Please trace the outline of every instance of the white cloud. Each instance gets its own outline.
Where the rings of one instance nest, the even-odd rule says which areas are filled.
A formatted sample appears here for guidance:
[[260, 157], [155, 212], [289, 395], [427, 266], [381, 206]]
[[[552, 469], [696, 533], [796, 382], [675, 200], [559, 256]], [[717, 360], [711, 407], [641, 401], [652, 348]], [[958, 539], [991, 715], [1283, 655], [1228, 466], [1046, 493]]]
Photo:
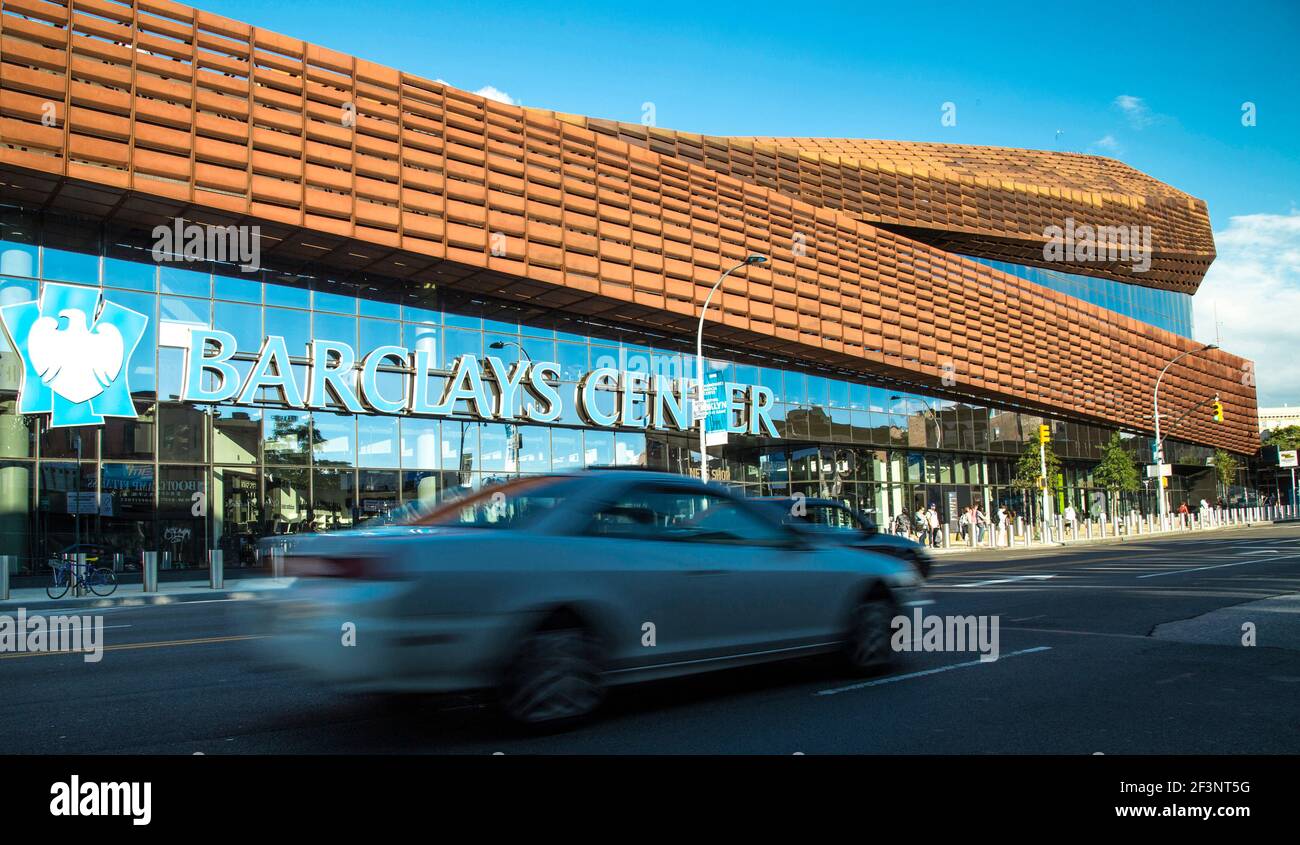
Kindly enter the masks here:
[[[472, 92], [480, 96], [509, 105], [521, 105], [521, 103], [505, 92], [492, 85], [486, 85]], [[439, 77], [433, 81], [446, 86], [459, 87]]]
[[1121, 94], [1113, 100], [1113, 105], [1121, 111], [1132, 128], [1140, 130], [1156, 122], [1161, 117], [1153, 113], [1149, 107], [1142, 98], [1126, 94]]
[[491, 85], [488, 85], [476, 90], [475, 93], [488, 99], [494, 100], [509, 105], [518, 105], [518, 103], [507, 93]]
[[1123, 152], [1123, 147], [1115, 137], [1111, 134], [1107, 134], [1093, 142], [1088, 152], [1103, 152], [1112, 155], [1121, 155]]
[[1198, 339], [1214, 342], [1216, 306], [1222, 345], [1228, 351], [1254, 361], [1260, 405], [1300, 404], [1300, 379], [1296, 378], [1300, 345], [1300, 212], [1287, 215], [1259, 214], [1232, 217], [1225, 230], [1214, 233], [1218, 255], [1193, 301]]

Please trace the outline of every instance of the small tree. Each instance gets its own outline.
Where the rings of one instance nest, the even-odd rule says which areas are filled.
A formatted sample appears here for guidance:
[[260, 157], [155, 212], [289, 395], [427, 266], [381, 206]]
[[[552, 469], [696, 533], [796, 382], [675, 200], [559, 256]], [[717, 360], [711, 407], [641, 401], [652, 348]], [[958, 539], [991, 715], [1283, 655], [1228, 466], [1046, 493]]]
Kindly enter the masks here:
[[[1015, 475], [1012, 481], [1013, 487], [1024, 491], [1026, 500], [1033, 503], [1032, 507], [1037, 509], [1038, 480], [1041, 468], [1039, 444], [1036, 440], [1026, 440], [1025, 447], [1017, 463]], [[1046, 449], [1047, 482], [1050, 489], [1055, 489], [1061, 467], [1059, 458], [1055, 455], [1052, 445], [1048, 442]]]
[[1123, 440], [1119, 433], [1114, 432], [1104, 447], [1101, 462], [1093, 474], [1096, 483], [1107, 492], [1112, 515], [1118, 513], [1119, 495], [1125, 492], [1136, 492], [1140, 487], [1140, 479], [1137, 466], [1131, 454], [1124, 446]]
[[1274, 429], [1268, 432], [1263, 439], [1263, 445], [1270, 446], [1277, 446], [1283, 450], [1290, 450], [1300, 448], [1300, 426], [1292, 425]]
[[1226, 500], [1229, 493], [1229, 489], [1236, 480], [1239, 467], [1239, 462], [1233, 454], [1221, 449], [1216, 449], [1213, 458], [1213, 463], [1220, 488], [1220, 495]]

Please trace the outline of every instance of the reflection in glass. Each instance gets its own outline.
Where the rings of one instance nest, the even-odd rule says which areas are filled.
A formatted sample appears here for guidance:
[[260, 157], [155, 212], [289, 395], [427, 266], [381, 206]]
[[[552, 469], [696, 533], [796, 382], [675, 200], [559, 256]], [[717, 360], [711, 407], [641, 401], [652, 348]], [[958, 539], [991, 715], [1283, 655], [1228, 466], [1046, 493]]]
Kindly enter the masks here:
[[405, 418], [400, 421], [401, 439], [401, 467], [408, 468], [437, 469], [439, 465], [439, 423], [437, 419], [421, 418]]
[[[159, 458], [163, 461], [200, 462], [206, 460], [205, 438], [208, 416], [203, 406], [163, 404], [159, 412]], [[106, 438], [104, 450], [108, 451], [108, 442]]]
[[358, 474], [358, 522], [385, 515], [396, 507], [399, 501], [399, 473], [395, 471], [362, 470]]
[[307, 412], [283, 410], [266, 410], [266, 429], [263, 446], [265, 453], [265, 461], [269, 464], [306, 464], [317, 435], [312, 425], [311, 414]]
[[154, 452], [154, 403], [136, 405], [137, 418], [107, 417], [101, 431], [103, 453], [105, 458], [111, 458], [133, 460], [152, 460]]
[[318, 532], [351, 528], [358, 516], [354, 472], [349, 469], [318, 469], [313, 472], [313, 491], [310, 530]]
[[355, 428], [357, 418], [347, 414], [316, 412], [312, 419], [311, 441], [314, 464], [327, 465], [352, 466], [355, 462]]
[[[157, 512], [158, 516], [159, 549], [165, 553], [164, 561], [174, 568], [207, 568], [207, 529], [206, 506], [208, 499], [206, 468], [199, 466], [164, 466], [159, 469], [158, 500]], [[203, 505], [196, 514], [196, 505]]]
[[250, 567], [256, 565], [256, 539], [260, 534], [262, 522], [259, 471], [253, 468], [216, 467], [213, 472], [214, 489], [210, 502], [212, 513], [212, 527], [215, 547], [224, 551], [224, 563], [226, 567]]
[[262, 410], [229, 406], [218, 406], [213, 416], [213, 444], [214, 460], [219, 463], [246, 464], [257, 464], [260, 454]]
[[301, 468], [268, 468], [265, 472], [265, 506], [263, 534], [283, 535], [300, 533], [308, 528], [308, 490], [309, 470]]
[[398, 429], [398, 418], [394, 416], [374, 415], [363, 415], [356, 417], [358, 449], [357, 465], [368, 467], [399, 467], [398, 448], [399, 444]]

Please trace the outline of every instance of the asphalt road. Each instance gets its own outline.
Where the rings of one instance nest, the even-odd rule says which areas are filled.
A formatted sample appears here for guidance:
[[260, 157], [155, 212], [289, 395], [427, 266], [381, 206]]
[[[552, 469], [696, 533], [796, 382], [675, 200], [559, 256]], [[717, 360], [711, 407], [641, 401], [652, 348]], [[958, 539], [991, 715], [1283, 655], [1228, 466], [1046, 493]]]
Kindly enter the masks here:
[[[595, 722], [569, 733], [531, 738], [509, 731], [486, 707], [469, 700], [388, 701], [340, 696], [257, 659], [254, 639], [265, 633], [257, 601], [218, 601], [104, 610], [108, 649], [98, 665], [72, 655], [0, 655], [0, 753], [556, 753], [1033, 753], [1300, 753], [1300, 565], [1300, 526], [1290, 525], [1050, 552], [981, 553], [940, 559], [931, 586], [936, 603], [926, 613], [999, 615], [1001, 660], [982, 664], [971, 654], [911, 654], [894, 674], [866, 683], [846, 677], [827, 660], [808, 660], [617, 690]], [[1245, 622], [1256, 626], [1256, 646], [1240, 644]]]

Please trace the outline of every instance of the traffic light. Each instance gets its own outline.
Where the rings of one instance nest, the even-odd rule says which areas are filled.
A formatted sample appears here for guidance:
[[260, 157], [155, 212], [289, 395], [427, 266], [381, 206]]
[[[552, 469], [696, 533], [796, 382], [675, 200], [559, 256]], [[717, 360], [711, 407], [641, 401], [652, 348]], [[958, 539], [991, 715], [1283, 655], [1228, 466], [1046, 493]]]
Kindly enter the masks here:
[[1051, 442], [1051, 435], [1050, 426], [1046, 424], [1041, 424], [1039, 427], [1039, 440], [1040, 444], [1047, 444]]
[[1213, 403], [1213, 410], [1214, 408], [1213, 417], [1214, 421], [1221, 423], [1224, 421], [1224, 409], [1222, 403], [1217, 396]]

